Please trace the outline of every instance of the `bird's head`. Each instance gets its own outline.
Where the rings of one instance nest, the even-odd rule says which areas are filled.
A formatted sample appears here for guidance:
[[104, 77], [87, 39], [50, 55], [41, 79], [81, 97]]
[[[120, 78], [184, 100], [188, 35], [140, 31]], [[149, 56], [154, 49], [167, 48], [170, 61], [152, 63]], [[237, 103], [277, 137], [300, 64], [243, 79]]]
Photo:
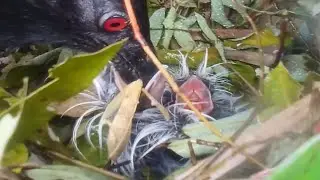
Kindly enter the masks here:
[[[129, 82], [141, 77], [145, 82], [155, 73], [155, 68], [151, 63], [146, 60], [147, 58], [137, 41], [133, 39], [133, 34], [127, 14], [125, 10], [123, 1], [119, 0], [5, 0], [0, 8], [0, 14], [3, 17], [0, 21], [0, 48], [16, 47], [27, 44], [38, 43], [55, 43], [66, 46], [89, 52], [97, 51], [105, 46], [116, 42], [125, 38], [130, 38], [113, 62], [114, 66], [120, 73], [125, 81]], [[150, 44], [149, 37], [149, 23], [146, 4], [146, 0], [138, 0], [133, 4], [141, 32]]]

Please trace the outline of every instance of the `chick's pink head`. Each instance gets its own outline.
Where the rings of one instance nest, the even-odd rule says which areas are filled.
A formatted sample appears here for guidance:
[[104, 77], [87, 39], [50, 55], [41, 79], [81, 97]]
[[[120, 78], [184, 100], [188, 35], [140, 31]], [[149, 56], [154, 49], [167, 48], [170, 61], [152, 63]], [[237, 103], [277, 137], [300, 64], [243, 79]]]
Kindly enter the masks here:
[[[183, 94], [189, 98], [189, 99], [198, 110], [203, 113], [208, 114], [213, 111], [214, 107], [211, 97], [211, 94], [208, 88], [203, 82], [202, 80], [197, 77], [198, 76], [193, 75], [185, 82], [180, 86], [180, 90]], [[177, 103], [184, 103], [181, 99], [177, 97]], [[186, 104], [185, 109], [189, 109]]]

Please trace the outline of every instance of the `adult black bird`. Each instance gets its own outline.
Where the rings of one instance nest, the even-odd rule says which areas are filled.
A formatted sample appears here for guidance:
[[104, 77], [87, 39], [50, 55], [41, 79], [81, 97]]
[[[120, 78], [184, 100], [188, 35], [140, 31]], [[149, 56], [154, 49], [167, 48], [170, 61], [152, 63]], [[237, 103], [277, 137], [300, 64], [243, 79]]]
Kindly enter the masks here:
[[[0, 49], [14, 48], [29, 44], [40, 44], [44, 43], [57, 44], [89, 52], [96, 51], [107, 45], [128, 37], [129, 41], [118, 54], [118, 55], [113, 61], [114, 66], [120, 73], [123, 79], [128, 82], [141, 78], [145, 82], [157, 71], [151, 62], [146, 61], [146, 56], [138, 43], [133, 38], [133, 34], [122, 0], [2, 0], [0, 8]], [[148, 20], [146, 0], [137, 0], [133, 5], [142, 33], [148, 41], [149, 38], [149, 22]]]

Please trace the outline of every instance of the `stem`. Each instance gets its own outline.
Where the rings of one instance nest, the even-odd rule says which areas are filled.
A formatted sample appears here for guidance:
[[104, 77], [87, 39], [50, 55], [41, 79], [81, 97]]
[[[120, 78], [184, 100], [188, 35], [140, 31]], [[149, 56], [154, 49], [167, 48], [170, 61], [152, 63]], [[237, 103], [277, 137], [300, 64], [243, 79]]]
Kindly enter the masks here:
[[[159, 70], [166, 79], [167, 79], [168, 83], [176, 94], [180, 97], [195, 114], [199, 120], [201, 120], [207, 128], [217, 136], [227, 143], [232, 147], [236, 149], [238, 149], [236, 144], [229, 138], [224, 136], [223, 135], [218, 128], [217, 128], [213, 125], [200, 113], [186, 96], [182, 93], [180, 91], [178, 86], [173, 79], [169, 73], [165, 70], [160, 62], [149, 46], [141, 33], [140, 28], [137, 21], [132, 5], [131, 0], [124, 0], [125, 7], [127, 11], [130, 20], [134, 35], [134, 37], [141, 45], [146, 54], [147, 54], [154, 64]], [[250, 155], [243, 151], [241, 151], [242, 154], [260, 167], [264, 169], [265, 169], [265, 166], [254, 158], [250, 156]]]
[[112, 177], [113, 178], [122, 180], [126, 178], [122, 176], [112, 172], [107, 171], [103, 169], [95, 167], [90, 165], [77, 160], [71, 159], [68, 157], [56, 152], [52, 151], [47, 151], [47, 154], [60, 159], [70, 163], [90, 170], [104, 175], [108, 177]]

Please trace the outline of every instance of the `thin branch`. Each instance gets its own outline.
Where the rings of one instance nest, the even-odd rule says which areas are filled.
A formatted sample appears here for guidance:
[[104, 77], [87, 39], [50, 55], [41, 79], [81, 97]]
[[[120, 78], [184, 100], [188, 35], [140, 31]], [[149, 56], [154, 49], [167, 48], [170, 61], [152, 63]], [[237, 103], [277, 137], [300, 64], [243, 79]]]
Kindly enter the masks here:
[[279, 64], [280, 60], [285, 49], [285, 40], [287, 33], [287, 29], [288, 25], [287, 24], [287, 20], [281, 20], [280, 29], [280, 37], [279, 35], [280, 41], [280, 46], [276, 55], [275, 61], [272, 65], [271, 67], [274, 68]]
[[108, 177], [111, 177], [117, 179], [121, 179], [119, 180], [125, 179], [125, 177], [115, 173], [99, 168], [96, 167], [82, 162], [74, 159], [72, 159], [66, 156], [56, 152], [52, 151], [47, 151], [46, 153], [49, 155], [54, 156], [52, 157], [58, 158], [62, 160], [78, 166], [81, 167], [85, 168], [90, 170], [104, 175]]
[[[239, 5], [249, 10], [260, 14], [264, 14], [272, 16], [287, 17], [305, 18], [309, 17], [308, 15], [298, 14], [293, 11], [288, 10], [286, 9], [282, 9], [275, 11], [260, 10], [241, 4]], [[269, 8], [270, 9], [272, 6], [269, 7]]]
[[264, 88], [264, 80], [265, 66], [263, 58], [264, 58], [264, 53], [262, 49], [262, 43], [260, 35], [256, 26], [256, 25], [252, 19], [248, 14], [245, 9], [238, 1], [234, 0], [231, 1], [236, 5], [238, 10], [247, 20], [251, 26], [253, 30], [256, 35], [256, 39], [258, 44], [258, 49], [260, 56], [260, 64], [261, 74], [259, 77], [259, 89], [261, 93], [262, 94], [263, 94]]
[[[199, 111], [183, 93], [181, 93], [179, 88], [169, 73], [165, 70], [160, 62], [146, 41], [141, 33], [133, 8], [131, 1], [132, 0], [124, 0], [125, 7], [127, 11], [130, 20], [134, 35], [134, 37], [141, 45], [146, 54], [147, 54], [154, 64], [159, 70], [166, 79], [167, 79], [168, 83], [176, 94], [180, 97], [195, 114], [199, 120], [203, 122], [206, 127], [213, 133], [231, 146], [236, 149], [238, 149], [236, 144], [229, 138], [224, 136], [219, 130], [219, 129], [210, 123]], [[265, 169], [265, 166], [254, 158], [250, 156], [250, 155], [243, 151], [241, 151], [241, 154], [260, 167], [264, 169]]]
[[[224, 39], [230, 39], [248, 37], [253, 34], [253, 31], [250, 29], [226, 29], [219, 28], [215, 29], [211, 29], [219, 38]], [[199, 28], [191, 28], [187, 30], [186, 29], [172, 28], [152, 28], [149, 30], [153, 31], [152, 30], [158, 31], [161, 30], [169, 30], [185, 32], [192, 33], [200, 33], [203, 31]]]
[[186, 143], [188, 143], [189, 153], [190, 151], [190, 157], [192, 165], [196, 165], [197, 163], [196, 155], [191, 141], [190, 140]]
[[7, 168], [12, 170], [15, 169], [20, 168], [24, 170], [26, 169], [30, 169], [41, 168], [41, 166], [37, 164], [29, 163], [24, 163], [26, 164], [14, 165], [8, 166]]
[[[242, 133], [253, 121], [257, 115], [257, 114], [259, 110], [257, 107], [252, 114], [250, 116], [241, 126], [232, 136], [231, 139], [235, 141], [235, 140], [239, 139], [238, 138]], [[215, 163], [216, 160], [229, 148], [228, 144], [223, 144], [218, 150], [215, 154], [208, 158], [208, 160], [206, 164], [202, 169], [209, 168], [208, 166], [209, 166]], [[227, 157], [227, 158], [223, 160], [219, 163], [217, 163], [217, 165], [212, 168], [210, 168], [211, 171], [214, 170], [218, 169], [225, 161], [231, 157]]]

